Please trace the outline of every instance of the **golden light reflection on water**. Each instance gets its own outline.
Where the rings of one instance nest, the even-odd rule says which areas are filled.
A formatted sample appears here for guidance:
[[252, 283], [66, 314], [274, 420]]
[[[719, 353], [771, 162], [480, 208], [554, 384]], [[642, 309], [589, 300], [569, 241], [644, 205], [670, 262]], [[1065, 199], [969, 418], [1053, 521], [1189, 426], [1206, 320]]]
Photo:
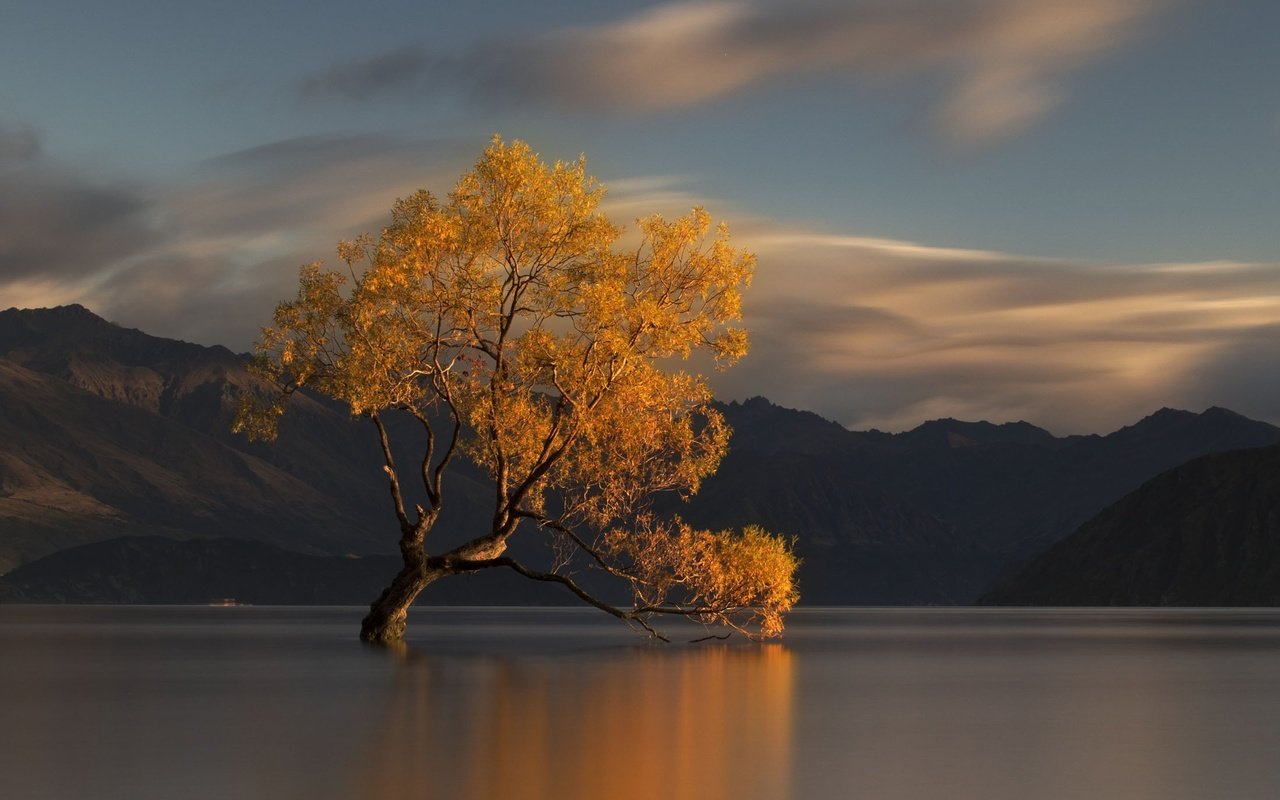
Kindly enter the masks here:
[[592, 623], [597, 617], [557, 611], [432, 612], [417, 655], [396, 656], [352, 643], [350, 609], [240, 609], [229, 623], [222, 609], [0, 607], [0, 797], [25, 798], [111, 797], [132, 800], [390, 800], [394, 798], [673, 798], [918, 800], [1241, 799], [1276, 797], [1280, 720], [1280, 616], [1275, 610], [830, 610], [796, 614], [784, 646], [635, 647], [628, 633]]
[[383, 724], [356, 765], [348, 795], [380, 799], [425, 796], [535, 800], [543, 798], [692, 799], [789, 796], [794, 681], [792, 654], [780, 645], [753, 647], [633, 650], [618, 656], [588, 659], [403, 659]]

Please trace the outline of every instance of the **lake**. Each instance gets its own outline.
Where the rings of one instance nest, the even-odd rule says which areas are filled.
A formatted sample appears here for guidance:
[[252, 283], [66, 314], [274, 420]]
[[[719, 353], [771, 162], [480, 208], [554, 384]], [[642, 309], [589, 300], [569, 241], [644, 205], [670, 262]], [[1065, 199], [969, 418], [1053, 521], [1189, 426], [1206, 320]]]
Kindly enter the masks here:
[[[406, 650], [397, 654], [355, 642], [361, 608], [0, 606], [0, 794], [13, 800], [119, 798], [126, 800], [418, 798], [814, 798], [986, 800], [1275, 798], [1280, 795], [1280, 613], [1274, 610], [806, 609], [793, 614], [781, 643], [652, 644], [592, 609], [414, 609]], [[688, 639], [702, 630], [668, 626]]]

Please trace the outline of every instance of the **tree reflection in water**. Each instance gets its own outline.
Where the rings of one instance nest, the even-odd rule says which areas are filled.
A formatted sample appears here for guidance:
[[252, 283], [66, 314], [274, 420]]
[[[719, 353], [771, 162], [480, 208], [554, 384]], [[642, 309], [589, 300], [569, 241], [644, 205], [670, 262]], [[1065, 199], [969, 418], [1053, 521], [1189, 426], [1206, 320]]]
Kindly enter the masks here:
[[763, 645], [654, 648], [629, 648], [603, 655], [560, 657], [436, 657], [403, 651], [382, 723], [353, 767], [348, 796], [384, 800], [408, 797], [493, 798], [532, 800], [543, 798], [672, 798], [783, 798], [789, 794], [792, 747], [793, 656], [782, 644]]

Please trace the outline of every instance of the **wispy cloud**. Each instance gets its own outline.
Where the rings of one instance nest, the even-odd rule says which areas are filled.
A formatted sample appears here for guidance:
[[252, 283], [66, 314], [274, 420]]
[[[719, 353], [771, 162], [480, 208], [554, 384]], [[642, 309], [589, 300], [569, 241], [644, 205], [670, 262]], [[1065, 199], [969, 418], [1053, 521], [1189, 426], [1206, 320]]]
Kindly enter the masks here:
[[[1061, 433], [1110, 430], [1164, 405], [1198, 408], [1216, 404], [1280, 423], [1280, 349], [1280, 264], [1230, 262], [1138, 264], [1077, 262], [809, 229], [744, 216], [724, 202], [700, 196], [681, 176], [639, 176], [611, 182], [607, 211], [620, 222], [655, 211], [674, 216], [699, 203], [733, 222], [734, 240], [759, 255], [755, 284], [746, 295], [745, 322], [752, 335], [752, 352], [740, 365], [712, 379], [725, 398], [762, 394], [787, 405], [811, 409], [853, 427], [907, 428], [933, 417], [1025, 419]], [[5, 171], [0, 187], [0, 306], [81, 302], [114, 320], [164, 335], [246, 349], [278, 300], [294, 293], [298, 265], [329, 256], [337, 239], [381, 227], [393, 199], [421, 186], [444, 193], [475, 155], [475, 142], [409, 142], [386, 137], [308, 137], [279, 142], [208, 161], [179, 184], [145, 186], [109, 180], [39, 157]]]
[[41, 283], [52, 277], [64, 280], [80, 279], [100, 270], [104, 261], [114, 261], [150, 244], [156, 235], [148, 215], [149, 200], [142, 185], [76, 171], [43, 157], [40, 136], [30, 127], [0, 127], [0, 234], [0, 279]]
[[47, 158], [33, 158], [0, 172], [0, 307], [82, 302], [106, 317], [162, 335], [246, 349], [278, 300], [294, 293], [298, 265], [330, 257], [337, 240], [381, 228], [393, 200], [422, 186], [449, 187], [473, 155], [474, 143], [408, 141], [376, 136], [314, 136], [280, 141], [206, 161], [177, 182], [142, 184], [108, 179]]
[[307, 77], [301, 82], [300, 89], [303, 97], [311, 99], [334, 96], [355, 100], [365, 100], [386, 94], [423, 90], [425, 81], [432, 69], [445, 66], [446, 62], [432, 56], [422, 46], [410, 44], [365, 58], [342, 63]]
[[751, 354], [735, 368], [711, 378], [719, 396], [739, 399], [759, 393], [785, 405], [812, 410], [856, 429], [902, 430], [939, 417], [1034, 422], [1062, 434], [1110, 431], [1166, 405], [1197, 409], [1216, 404], [1280, 424], [1280, 351], [1274, 346], [1280, 326], [1280, 264], [1225, 261], [1161, 263], [1084, 262], [811, 229], [741, 215], [721, 200], [697, 196], [675, 177], [632, 181], [610, 212], [624, 219], [643, 209], [674, 215], [698, 203], [731, 220], [734, 241], [758, 254], [757, 273], [744, 302], [745, 323], [751, 334]]
[[423, 187], [449, 188], [474, 155], [474, 142], [404, 140], [388, 136], [301, 136], [233, 153], [205, 162], [181, 183], [156, 192], [156, 207], [165, 224], [164, 235], [130, 266], [96, 288], [90, 302], [158, 333], [246, 349], [279, 300], [295, 293], [298, 266], [317, 260], [333, 261], [335, 243], [363, 232], [376, 232], [385, 224], [393, 200]]
[[1042, 118], [1068, 95], [1070, 73], [1099, 59], [1137, 33], [1163, 0], [904, 0], [900, 2], [667, 2], [615, 22], [566, 28], [537, 36], [482, 42], [458, 54], [428, 54], [423, 47], [403, 47], [373, 58], [348, 62], [308, 77], [300, 86], [304, 95], [370, 98], [391, 90], [451, 86], [478, 100], [630, 114], [686, 108], [761, 87], [829, 75], [868, 80], [942, 79], [947, 88], [933, 113], [937, 128], [954, 142], [980, 144], [1015, 134]]
[[1172, 264], [1101, 264], [1039, 259], [1003, 253], [936, 248], [916, 243], [782, 231], [759, 225], [740, 233], [758, 252], [760, 266], [746, 308], [755, 347], [743, 365], [719, 379], [722, 392], [740, 397], [767, 383], [778, 401], [818, 411], [853, 426], [898, 430], [937, 416], [1033, 421], [1066, 432], [1100, 431], [1123, 424], [1164, 405], [1202, 406], [1216, 403], [1271, 419], [1280, 419], [1280, 401], [1243, 388], [1257, 384], [1255, 359], [1280, 323], [1280, 270], [1277, 265], [1224, 262]]
[[39, 155], [42, 149], [42, 142], [39, 134], [34, 127], [24, 125], [14, 126], [0, 125], [0, 167], [17, 163], [23, 163], [35, 160]]

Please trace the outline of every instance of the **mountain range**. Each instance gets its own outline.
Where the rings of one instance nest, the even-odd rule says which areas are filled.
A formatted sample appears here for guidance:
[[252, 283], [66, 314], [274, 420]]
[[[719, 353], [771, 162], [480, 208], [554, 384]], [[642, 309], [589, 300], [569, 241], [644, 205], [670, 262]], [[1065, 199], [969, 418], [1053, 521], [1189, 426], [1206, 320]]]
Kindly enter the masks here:
[[1109, 507], [980, 599], [983, 604], [1050, 606], [1280, 606], [1280, 446], [1206, 455], [1163, 473]]
[[[387, 497], [376, 437], [338, 405], [316, 396], [297, 396], [274, 444], [252, 443], [228, 431], [237, 398], [253, 385], [244, 354], [151, 336], [107, 322], [81, 306], [0, 312], [0, 600], [147, 601], [168, 594], [128, 573], [168, 563], [180, 574], [198, 560], [209, 592], [261, 562], [306, 588], [271, 600], [313, 601], [347, 599], [340, 585], [364, 586], [358, 572], [395, 551], [396, 526]], [[1215, 407], [1202, 413], [1164, 409], [1108, 435], [1058, 437], [1025, 422], [999, 424], [936, 419], [905, 433], [856, 432], [808, 412], [792, 410], [756, 398], [720, 406], [734, 431], [729, 455], [690, 503], [663, 497], [658, 505], [701, 527], [724, 527], [755, 523], [796, 539], [803, 601], [812, 604], [968, 604], [1073, 533], [1085, 522], [1163, 472], [1207, 454], [1280, 443], [1280, 429]], [[464, 464], [448, 483], [450, 505], [432, 537], [439, 549], [484, 521], [487, 493], [480, 473]], [[209, 545], [207, 540], [238, 540], [243, 546]], [[174, 539], [197, 543], [175, 548]]]
[[811, 414], [780, 409], [759, 398], [724, 408], [735, 433], [730, 454], [682, 514], [698, 525], [759, 523], [772, 530], [797, 535], [797, 549], [806, 562], [802, 572], [802, 591], [808, 602], [819, 604], [965, 604], [1077, 529], [1096, 514], [1162, 472], [1203, 454], [1260, 446], [1280, 442], [1280, 429], [1216, 407], [1201, 413], [1164, 409], [1108, 435], [1057, 437], [1026, 423], [990, 424], [937, 419], [902, 434], [848, 431]]

